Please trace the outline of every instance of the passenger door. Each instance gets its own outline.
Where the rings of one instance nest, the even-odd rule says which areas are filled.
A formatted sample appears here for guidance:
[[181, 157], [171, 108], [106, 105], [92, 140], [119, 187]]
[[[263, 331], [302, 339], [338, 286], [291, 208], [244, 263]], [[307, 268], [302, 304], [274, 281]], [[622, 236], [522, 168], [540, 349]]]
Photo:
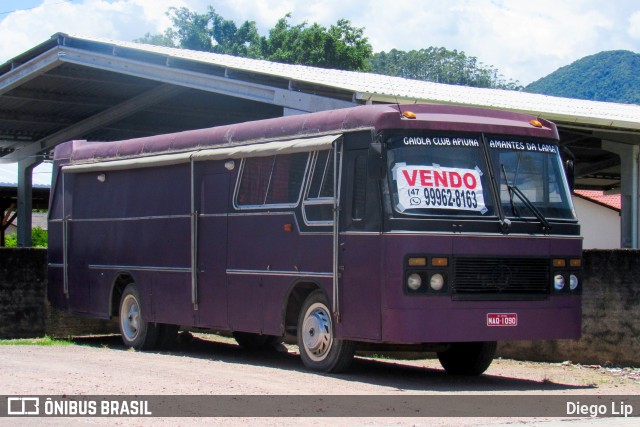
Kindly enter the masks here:
[[344, 155], [342, 185], [342, 207], [340, 221], [339, 270], [341, 293], [341, 320], [340, 327], [341, 335], [347, 338], [370, 339], [379, 339], [381, 335], [381, 303], [382, 269], [380, 223], [380, 214], [378, 186], [376, 181], [368, 178], [367, 167], [367, 149], [358, 147], [368, 146], [371, 134], [361, 135], [349, 135], [353, 138], [359, 137], [358, 141], [346, 141]]

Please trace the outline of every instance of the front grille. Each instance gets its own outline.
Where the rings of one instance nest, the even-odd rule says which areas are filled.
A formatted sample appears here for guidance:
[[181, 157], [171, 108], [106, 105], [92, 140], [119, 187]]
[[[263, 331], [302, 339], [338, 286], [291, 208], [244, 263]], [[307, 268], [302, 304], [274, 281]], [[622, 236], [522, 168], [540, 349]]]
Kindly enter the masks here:
[[518, 300], [545, 299], [550, 293], [550, 268], [548, 259], [524, 258], [495, 258], [473, 257], [456, 257], [454, 261], [454, 275], [452, 285], [452, 295], [454, 299], [475, 300]]

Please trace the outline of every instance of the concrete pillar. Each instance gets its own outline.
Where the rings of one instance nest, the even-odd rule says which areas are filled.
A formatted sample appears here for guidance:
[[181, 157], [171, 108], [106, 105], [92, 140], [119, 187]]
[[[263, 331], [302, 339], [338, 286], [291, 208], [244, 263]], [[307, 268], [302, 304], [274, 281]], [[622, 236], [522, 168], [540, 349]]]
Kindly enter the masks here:
[[640, 219], [638, 214], [639, 208], [639, 173], [638, 162], [640, 149], [638, 145], [633, 145], [602, 140], [602, 149], [618, 154], [620, 156], [621, 168], [621, 247], [638, 249], [639, 236], [638, 233]]
[[32, 172], [35, 167], [43, 161], [40, 157], [29, 157], [18, 162], [18, 186], [17, 197], [18, 201], [17, 208], [17, 218], [18, 222], [17, 233], [17, 247], [30, 247], [32, 243], [31, 240], [32, 218]]

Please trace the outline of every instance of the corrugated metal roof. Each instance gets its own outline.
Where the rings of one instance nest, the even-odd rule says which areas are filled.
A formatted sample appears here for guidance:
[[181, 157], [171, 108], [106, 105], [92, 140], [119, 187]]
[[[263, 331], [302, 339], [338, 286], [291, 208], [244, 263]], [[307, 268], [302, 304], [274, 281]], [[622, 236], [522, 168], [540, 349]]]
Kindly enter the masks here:
[[477, 88], [436, 83], [368, 73], [319, 68], [306, 66], [285, 64], [212, 53], [155, 46], [114, 40], [73, 36], [91, 41], [111, 44], [117, 46], [230, 68], [320, 85], [355, 92], [359, 99], [386, 102], [424, 102], [469, 105], [520, 111], [549, 119], [608, 127], [640, 130], [640, 105], [623, 104], [572, 99], [505, 90]]

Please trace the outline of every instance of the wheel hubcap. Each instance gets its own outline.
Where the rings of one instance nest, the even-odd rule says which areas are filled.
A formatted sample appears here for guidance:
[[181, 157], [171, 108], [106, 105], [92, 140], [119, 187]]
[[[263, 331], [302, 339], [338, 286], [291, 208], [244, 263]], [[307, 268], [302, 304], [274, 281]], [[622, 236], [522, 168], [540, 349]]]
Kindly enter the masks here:
[[121, 320], [122, 332], [126, 339], [130, 341], [134, 340], [138, 335], [140, 320], [140, 312], [137, 300], [132, 295], [128, 295], [123, 302], [121, 312]]
[[302, 336], [304, 348], [308, 356], [315, 361], [319, 361], [324, 359], [331, 348], [332, 342], [332, 327], [330, 315], [322, 304], [313, 304], [308, 310], [303, 325], [303, 329]]

